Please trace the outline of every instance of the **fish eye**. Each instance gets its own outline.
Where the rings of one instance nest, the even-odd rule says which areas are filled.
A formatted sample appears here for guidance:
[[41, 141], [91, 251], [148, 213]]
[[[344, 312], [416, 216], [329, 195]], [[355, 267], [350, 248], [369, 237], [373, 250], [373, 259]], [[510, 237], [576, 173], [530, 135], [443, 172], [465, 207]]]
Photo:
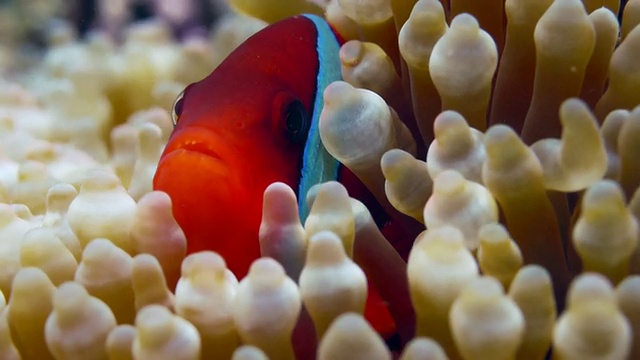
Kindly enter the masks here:
[[294, 99], [287, 107], [285, 114], [285, 128], [288, 139], [294, 143], [299, 143], [305, 141], [310, 126], [310, 122], [303, 105], [300, 101]]
[[182, 112], [184, 95], [184, 91], [182, 91], [177, 97], [175, 101], [174, 102], [172, 109], [172, 120], [174, 127], [176, 126], [179, 120], [179, 118]]

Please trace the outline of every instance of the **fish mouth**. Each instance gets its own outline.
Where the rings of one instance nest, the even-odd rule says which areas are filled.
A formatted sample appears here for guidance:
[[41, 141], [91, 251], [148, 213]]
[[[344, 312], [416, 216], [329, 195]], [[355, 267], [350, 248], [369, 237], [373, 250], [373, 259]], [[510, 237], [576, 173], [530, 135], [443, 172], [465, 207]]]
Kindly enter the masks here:
[[164, 155], [168, 155], [175, 152], [191, 152], [200, 154], [225, 164], [225, 156], [223, 156], [225, 146], [225, 142], [221, 141], [220, 137], [208, 130], [202, 129], [197, 129], [193, 131], [183, 131], [174, 139], [170, 139], [168, 144], [164, 152]]
[[238, 151], [234, 152], [227, 138], [215, 132], [205, 128], [191, 127], [173, 134], [168, 143], [159, 162], [155, 176], [154, 184], [163, 187], [171, 187], [171, 185], [161, 183], [176, 181], [177, 174], [180, 173], [181, 182], [184, 187], [198, 189], [203, 191], [205, 187], [213, 184], [217, 187], [223, 187], [230, 191], [236, 187], [235, 183], [243, 178], [244, 173], [238, 163]]
[[192, 140], [186, 140], [178, 144], [169, 151], [172, 152], [180, 150], [190, 152], [196, 152], [206, 156], [217, 160], [223, 162], [223, 158], [221, 157], [219, 153], [214, 150], [212, 145], [202, 141]]

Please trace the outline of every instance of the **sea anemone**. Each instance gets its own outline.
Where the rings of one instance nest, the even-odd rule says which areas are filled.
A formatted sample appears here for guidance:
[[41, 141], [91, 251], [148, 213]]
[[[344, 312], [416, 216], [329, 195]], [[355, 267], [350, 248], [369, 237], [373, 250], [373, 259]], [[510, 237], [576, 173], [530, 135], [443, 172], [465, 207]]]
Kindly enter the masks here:
[[[404, 359], [543, 359], [551, 353], [559, 359], [634, 359], [640, 357], [640, 251], [638, 247], [640, 205], [640, 1], [519, 0], [493, 1], [382, 0], [282, 1], [229, 0], [231, 9], [214, 26], [210, 38], [193, 29], [207, 27], [214, 17], [198, 16], [196, 9], [227, 9], [220, 2], [184, 1], [181, 11], [168, 12], [164, 0], [148, 5], [155, 18], [128, 23], [138, 15], [128, 2], [101, 1], [92, 31], [53, 18], [77, 16], [73, 8], [57, 10], [35, 0], [0, 6], [0, 27], [0, 234], [0, 359], [267, 359], [388, 359], [396, 355]], [[422, 232], [404, 247], [378, 228], [369, 210], [338, 182], [319, 183], [305, 195], [311, 211], [303, 225], [299, 219], [295, 192], [282, 182], [265, 189], [259, 242], [263, 257], [254, 261], [246, 277], [237, 280], [221, 256], [211, 250], [186, 255], [187, 239], [173, 216], [170, 196], [152, 189], [152, 178], [163, 147], [171, 132], [170, 104], [184, 86], [207, 75], [222, 58], [251, 34], [267, 24], [303, 12], [322, 14], [345, 41], [340, 53], [343, 80], [326, 87], [319, 131], [326, 149], [362, 181], [402, 230]], [[365, 301], [373, 286], [385, 301], [398, 334], [396, 341], [382, 338], [365, 319]], [[47, 43], [40, 56], [35, 50]]]

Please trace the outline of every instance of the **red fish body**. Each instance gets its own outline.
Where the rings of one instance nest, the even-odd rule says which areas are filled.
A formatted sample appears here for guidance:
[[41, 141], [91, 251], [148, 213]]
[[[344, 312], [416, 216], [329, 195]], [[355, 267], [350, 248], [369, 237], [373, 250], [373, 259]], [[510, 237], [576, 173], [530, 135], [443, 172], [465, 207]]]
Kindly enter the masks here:
[[300, 176], [299, 165], [304, 147], [304, 141], [292, 141], [287, 132], [286, 116], [290, 105], [299, 103], [307, 114], [311, 114], [315, 91], [315, 80], [319, 64], [316, 52], [316, 30], [312, 22], [302, 16], [266, 28], [237, 49], [206, 78], [187, 87], [177, 102], [177, 124], [161, 158], [154, 180], [154, 188], [169, 193], [174, 205], [174, 215], [188, 237], [188, 253], [204, 250], [215, 250], [224, 256], [230, 269], [240, 278], [245, 275], [251, 262], [260, 255], [257, 240], [262, 208], [262, 195], [267, 186], [276, 181], [282, 181], [296, 190]]
[[[364, 195], [366, 206], [377, 206], [368, 199], [373, 199], [357, 178], [328, 155], [319, 141], [317, 122], [323, 104], [322, 93], [329, 83], [340, 79], [339, 42], [325, 21], [315, 16], [297, 16], [269, 26], [250, 38], [237, 49], [206, 78], [187, 87], [175, 105], [176, 126], [161, 158], [154, 180], [154, 189], [166, 191], [172, 199], [174, 216], [186, 234], [189, 253], [205, 250], [217, 251], [226, 259], [228, 267], [240, 278], [245, 275], [251, 263], [259, 256], [258, 232], [261, 219], [263, 193], [267, 186], [275, 181], [284, 182], [297, 191], [302, 199], [310, 186], [321, 181], [338, 180], [343, 182], [352, 196]], [[303, 201], [299, 203], [303, 222], [308, 210]]]

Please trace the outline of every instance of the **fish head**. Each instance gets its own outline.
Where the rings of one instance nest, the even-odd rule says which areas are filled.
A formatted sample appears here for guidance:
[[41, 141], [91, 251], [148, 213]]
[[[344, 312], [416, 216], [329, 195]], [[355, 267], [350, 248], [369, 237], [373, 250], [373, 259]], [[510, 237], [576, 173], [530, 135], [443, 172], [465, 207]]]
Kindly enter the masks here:
[[315, 81], [318, 65], [314, 33], [297, 22], [285, 22], [277, 32], [300, 32], [299, 36], [288, 37], [294, 44], [282, 44], [283, 40], [263, 34], [275, 24], [262, 31], [262, 39], [251, 38], [202, 81], [189, 85], [177, 99], [174, 105], [174, 119], [175, 127], [159, 163], [154, 179], [154, 189], [167, 192], [172, 200], [174, 216], [186, 235], [188, 253], [204, 250], [214, 250], [226, 259], [229, 268], [239, 277], [245, 275], [252, 261], [259, 257], [258, 233], [261, 219], [263, 192], [270, 183], [280, 181], [297, 190], [305, 144], [311, 122], [316, 89]]

